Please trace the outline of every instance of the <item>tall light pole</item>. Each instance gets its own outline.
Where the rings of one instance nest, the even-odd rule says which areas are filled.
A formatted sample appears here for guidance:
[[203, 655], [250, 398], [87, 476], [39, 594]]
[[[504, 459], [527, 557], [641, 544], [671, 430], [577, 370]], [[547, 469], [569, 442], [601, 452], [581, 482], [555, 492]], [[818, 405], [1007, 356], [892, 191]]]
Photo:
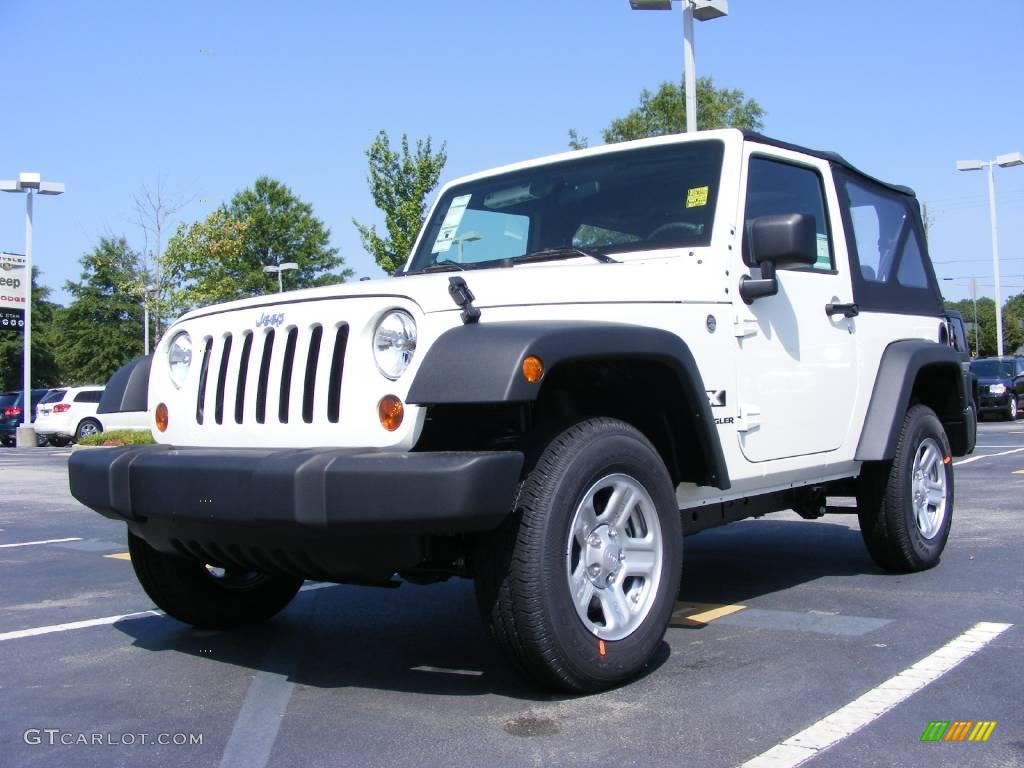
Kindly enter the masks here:
[[1024, 164], [1024, 155], [1020, 151], [997, 156], [995, 160], [989, 161], [980, 161], [974, 160], [958, 161], [956, 165], [958, 171], [972, 171], [987, 168], [993, 265], [997, 340], [997, 356], [1002, 357], [1004, 353], [1000, 274], [1000, 267], [998, 249], [998, 235], [994, 175], [994, 166], [1011, 167]]
[[156, 286], [152, 285], [145, 285], [143, 289], [144, 291], [144, 355], [150, 355], [149, 312], [150, 294], [156, 291]]
[[32, 293], [32, 238], [33, 198], [36, 193], [46, 195], [59, 195], [65, 192], [64, 184], [56, 182], [43, 182], [39, 172], [22, 172], [16, 181], [10, 180], [0, 181], [0, 191], [26, 193], [25, 246], [27, 294], [24, 317], [23, 374], [23, 395], [22, 426], [16, 432], [16, 447], [37, 447], [38, 443], [32, 426], [33, 412], [31, 397], [31, 315]]
[[[683, 9], [684, 33], [684, 79], [685, 101], [686, 132], [697, 131], [696, 73], [694, 47], [693, 20], [705, 21], [726, 16], [728, 12], [728, 0], [681, 0]], [[630, 5], [633, 10], [672, 10], [672, 0], [630, 0]]]
[[277, 273], [279, 288], [279, 293], [283, 292], [282, 271], [289, 270], [298, 269], [297, 263], [291, 262], [287, 262], [274, 266], [264, 266], [263, 271], [267, 273]]

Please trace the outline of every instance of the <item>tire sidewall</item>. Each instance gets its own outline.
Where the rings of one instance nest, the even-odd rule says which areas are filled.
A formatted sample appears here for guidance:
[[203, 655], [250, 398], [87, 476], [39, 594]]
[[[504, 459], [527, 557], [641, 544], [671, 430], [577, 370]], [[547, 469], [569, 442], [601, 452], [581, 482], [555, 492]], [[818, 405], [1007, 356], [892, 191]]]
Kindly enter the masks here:
[[[952, 456], [947, 436], [937, 416], [928, 408], [916, 407], [911, 412], [903, 442], [900, 447], [902, 455], [899, 463], [900, 475], [896, 490], [899, 504], [898, 514], [906, 531], [906, 539], [914, 556], [923, 565], [933, 565], [938, 562], [950, 534], [954, 505], [954, 476], [952, 462], [946, 460]], [[918, 527], [913, 502], [913, 474], [914, 458], [921, 442], [929, 437], [936, 440], [942, 453], [947, 493], [946, 512], [941, 529], [932, 539], [926, 539]]]
[[[543, 582], [549, 586], [552, 598], [543, 602], [547, 622], [570, 663], [578, 675], [589, 678], [615, 680], [636, 670], [637, 659], [647, 660], [662, 640], [675, 603], [679, 585], [682, 557], [681, 522], [671, 482], [659, 456], [648, 444], [625, 430], [611, 428], [593, 435], [549, 481], [550, 494], [546, 499], [542, 551]], [[605, 641], [605, 656], [600, 655], [599, 640], [579, 619], [569, 588], [565, 557], [573, 516], [585, 493], [601, 478], [614, 473], [626, 474], [639, 482], [650, 495], [658, 514], [664, 546], [662, 575], [657, 594], [643, 623], [628, 637], [614, 641]]]

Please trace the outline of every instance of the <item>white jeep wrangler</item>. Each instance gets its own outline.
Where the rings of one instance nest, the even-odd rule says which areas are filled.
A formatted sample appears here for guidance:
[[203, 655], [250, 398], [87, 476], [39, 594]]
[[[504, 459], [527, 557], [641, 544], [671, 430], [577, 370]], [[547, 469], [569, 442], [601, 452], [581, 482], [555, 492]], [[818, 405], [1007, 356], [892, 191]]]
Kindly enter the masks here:
[[108, 383], [104, 410], [148, 409], [158, 445], [76, 453], [69, 461], [71, 492], [96, 512], [127, 523], [132, 563], [147, 594], [169, 615], [198, 626], [224, 628], [267, 619], [284, 607], [307, 578], [370, 586], [473, 577], [484, 623], [519, 670], [544, 686], [590, 692], [627, 681], [641, 670], [661, 643], [679, 590], [684, 535], [735, 520], [791, 508], [810, 518], [832, 511], [828, 496], [854, 496], [868, 552], [882, 568], [912, 572], [936, 565], [949, 534], [954, 500], [952, 457], [969, 452], [974, 429], [958, 355], [946, 344], [943, 307], [913, 191], [865, 176], [841, 158], [730, 129], [605, 146], [521, 163], [457, 180], [443, 188], [401, 275], [397, 278], [262, 296], [189, 312], [169, 329], [153, 355], [123, 369]]

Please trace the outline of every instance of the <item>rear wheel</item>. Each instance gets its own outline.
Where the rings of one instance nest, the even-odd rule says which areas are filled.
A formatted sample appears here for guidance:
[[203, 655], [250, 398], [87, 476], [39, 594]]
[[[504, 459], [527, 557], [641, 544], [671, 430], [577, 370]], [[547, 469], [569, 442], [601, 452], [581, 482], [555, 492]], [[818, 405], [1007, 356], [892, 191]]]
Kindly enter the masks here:
[[77, 427], [75, 437], [77, 441], [92, 435], [101, 433], [103, 431], [100, 423], [96, 419], [88, 418], [82, 420]]
[[66, 447], [69, 443], [70, 439], [52, 435], [47, 438], [50, 445], [58, 448], [62, 447]]
[[178, 620], [201, 628], [224, 629], [266, 621], [286, 607], [302, 585], [303, 578], [265, 574], [236, 569], [212, 567], [201, 562], [164, 553], [153, 548], [142, 539], [129, 532], [128, 539], [130, 558], [138, 579], [147, 594], [161, 610]]
[[1011, 394], [1006, 415], [1007, 420], [1013, 421], [1017, 419], [1019, 414], [1018, 411], [1018, 403], [1015, 395]]
[[575, 692], [593, 692], [631, 680], [649, 663], [663, 638], [678, 592], [682, 555], [681, 521], [672, 484], [659, 454], [641, 433], [622, 421], [598, 417], [570, 427], [550, 443], [523, 484], [515, 513], [485, 544], [477, 565], [476, 593], [485, 622], [501, 650], [523, 674], [546, 687]]
[[950, 532], [954, 499], [954, 479], [949, 442], [941, 423], [933, 411], [925, 405], [914, 405], [906, 415], [893, 460], [866, 465], [859, 481], [858, 512], [862, 535], [872, 558], [880, 567], [899, 572], [913, 572], [930, 568], [938, 563]]

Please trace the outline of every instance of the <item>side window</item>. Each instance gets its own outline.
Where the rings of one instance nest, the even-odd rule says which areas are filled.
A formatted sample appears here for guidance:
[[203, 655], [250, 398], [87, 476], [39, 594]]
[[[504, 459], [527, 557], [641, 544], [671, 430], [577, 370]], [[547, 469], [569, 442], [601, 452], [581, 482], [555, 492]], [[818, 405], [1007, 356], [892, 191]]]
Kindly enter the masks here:
[[[834, 269], [833, 252], [826, 213], [823, 184], [820, 175], [812, 169], [755, 156], [749, 162], [744, 226], [757, 217], [768, 215], [801, 213], [813, 215], [816, 225], [818, 259], [812, 269], [826, 271]], [[744, 260], [750, 264], [745, 252]]]
[[103, 392], [100, 390], [96, 390], [92, 391], [84, 391], [77, 394], [74, 399], [74, 402], [81, 403], [99, 403], [102, 397]]
[[861, 309], [907, 314], [941, 315], [941, 298], [927, 253], [915, 200], [912, 196], [840, 169], [834, 172], [839, 180], [854, 277], [854, 295]]

